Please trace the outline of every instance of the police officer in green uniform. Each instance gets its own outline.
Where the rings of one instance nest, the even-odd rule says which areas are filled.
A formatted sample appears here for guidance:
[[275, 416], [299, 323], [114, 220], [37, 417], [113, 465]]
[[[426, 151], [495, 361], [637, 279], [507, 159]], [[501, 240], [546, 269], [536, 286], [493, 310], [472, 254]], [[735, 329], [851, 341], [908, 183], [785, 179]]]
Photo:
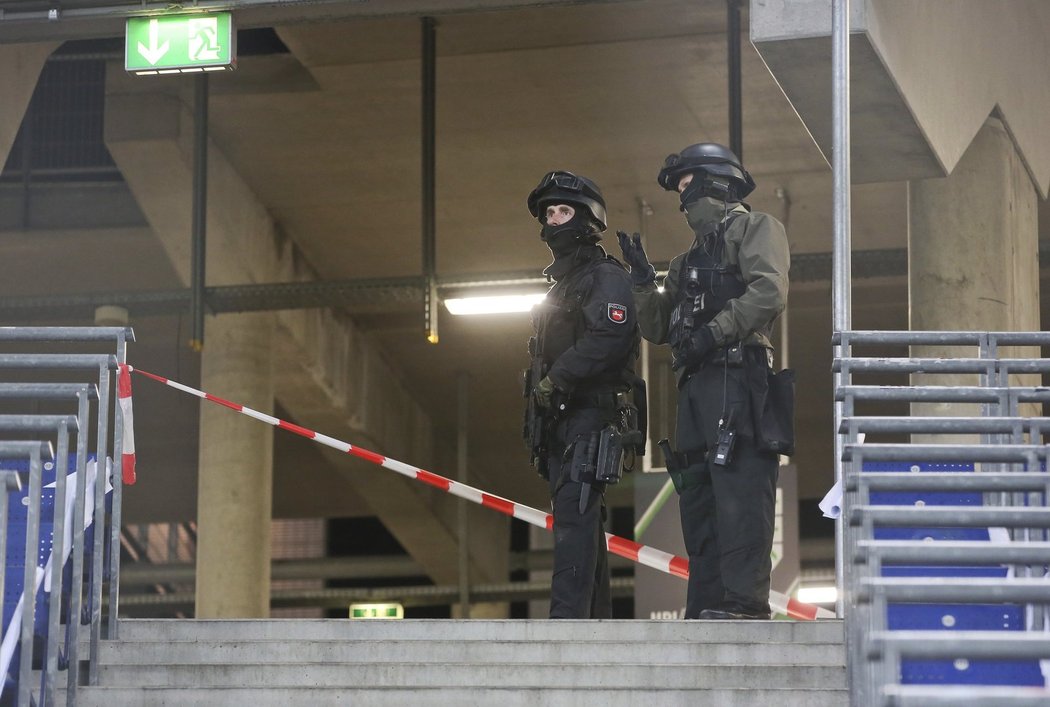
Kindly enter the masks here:
[[543, 273], [554, 283], [543, 303], [536, 308], [533, 320], [536, 333], [529, 345], [533, 364], [526, 382], [527, 409], [525, 435], [538, 471], [547, 479], [553, 507], [554, 557], [550, 611], [550, 618], [608, 618], [612, 615], [604, 524], [605, 508], [603, 495], [606, 485], [618, 481], [622, 458], [617, 447], [625, 420], [625, 404], [635, 376], [634, 368], [640, 341], [630, 278], [625, 268], [597, 244], [607, 224], [604, 198], [593, 181], [565, 171], [549, 172], [527, 198], [528, 210], [542, 224], [541, 236], [555, 259]]
[[651, 342], [670, 345], [678, 388], [676, 447], [667, 463], [679, 494], [682, 528], [689, 561], [686, 619], [769, 619], [769, 594], [778, 456], [756, 442], [757, 413], [772, 361], [771, 331], [774, 321], [786, 305], [790, 259], [784, 225], [767, 214], [752, 211], [742, 200], [754, 189], [754, 181], [733, 152], [719, 144], [700, 142], [668, 157], [657, 179], [661, 187], [679, 193], [681, 206], [694, 237], [687, 251], [672, 260], [661, 292], [655, 284], [655, 272], [644, 252], [638, 234], [617, 233], [625, 260], [630, 266], [642, 336]]

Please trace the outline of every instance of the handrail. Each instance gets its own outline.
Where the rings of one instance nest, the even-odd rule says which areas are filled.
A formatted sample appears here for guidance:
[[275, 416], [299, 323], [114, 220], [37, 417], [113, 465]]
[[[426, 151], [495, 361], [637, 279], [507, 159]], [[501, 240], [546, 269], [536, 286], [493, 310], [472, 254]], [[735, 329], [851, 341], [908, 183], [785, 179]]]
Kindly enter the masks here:
[[847, 341], [849, 345], [864, 344], [937, 345], [966, 346], [979, 346], [983, 343], [994, 343], [1005, 346], [1019, 346], [1050, 345], [1050, 332], [1028, 332], [1006, 331], [987, 332], [979, 331], [934, 331], [926, 330], [904, 331], [876, 330], [855, 330], [832, 333], [832, 344], [837, 346]]
[[1, 326], [0, 331], [0, 341], [76, 342], [87, 341], [98, 341], [131, 342], [135, 341], [133, 329], [129, 327], [21, 327]]
[[[41, 578], [35, 559], [38, 553], [40, 523], [42, 478], [40, 449], [31, 451], [25, 546], [25, 564], [23, 578], [18, 698], [18, 705], [31, 705], [31, 677], [37, 581]], [[80, 434], [76, 416], [48, 415], [31, 416], [25, 415], [0, 415], [0, 432], [57, 432], [58, 441], [55, 453], [56, 465], [55, 476], [56, 482], [52, 550], [58, 557], [63, 557], [66, 482], [65, 475], [68, 459], [69, 435], [71, 431]], [[42, 690], [47, 704], [54, 703], [54, 680], [57, 669], [57, 631], [48, 635], [45, 647], [45, 668], [42, 672]], [[57, 614], [61, 592], [61, 565], [58, 572], [52, 572], [52, 589], [50, 611]]]
[[[109, 638], [117, 637], [120, 541], [121, 485], [121, 453], [113, 454], [113, 498], [107, 524], [106, 491], [106, 466], [111, 437], [118, 453], [122, 444], [123, 417], [121, 405], [113, 405], [115, 418], [111, 427], [110, 410], [113, 395], [112, 372], [125, 361], [127, 342], [135, 340], [133, 330], [126, 327], [0, 327], [0, 342], [114, 342], [116, 353], [0, 353], [0, 369], [51, 369], [63, 371], [92, 370], [97, 372], [95, 381], [48, 383], [0, 383], [0, 399], [77, 401], [77, 415], [0, 415], [0, 429], [19, 424], [36, 434], [53, 435], [57, 429], [54, 536], [52, 543], [52, 573], [48, 612], [48, 628], [39, 699], [48, 704], [54, 704], [58, 678], [59, 641], [65, 641], [68, 663], [65, 704], [75, 705], [81, 662], [79, 654], [83, 596], [85, 503], [88, 489], [87, 464], [90, 437], [95, 437], [95, 455], [99, 468], [93, 501], [95, 530], [88, 598], [90, 629], [89, 683], [97, 685], [99, 641], [101, 637], [104, 546], [109, 539]], [[36, 576], [22, 588], [28, 598], [23, 600], [22, 642], [17, 703], [24, 706], [35, 702], [30, 677]], [[71, 548], [65, 548], [65, 500], [69, 453], [68, 433], [76, 434], [76, 484], [72, 518], [73, 527]], [[27, 548], [39, 540], [40, 473], [34, 474], [30, 459], [29, 511], [35, 512], [27, 527]], [[61, 636], [62, 565], [70, 552], [72, 556], [72, 582], [65, 635]], [[27, 553], [26, 576], [41, 574], [32, 559], [38, 555], [35, 546]], [[88, 433], [92, 400], [96, 407], [97, 430], [94, 435]], [[0, 530], [6, 539], [7, 518], [0, 518]], [[0, 454], [9, 453], [7, 443], [0, 443]]]
[[[1050, 332], [970, 332], [842, 331], [832, 336], [841, 353], [834, 361], [836, 402], [843, 406], [836, 430], [842, 463], [842, 516], [843, 590], [850, 603], [845, 615], [852, 705], [919, 703], [922, 685], [899, 685], [902, 658], [1050, 657], [1050, 635], [1043, 632], [1043, 616], [1050, 594], [1050, 581], [1043, 575], [1050, 558], [1050, 445], [1044, 443], [1050, 433], [1050, 417], [1022, 416], [1018, 404], [1050, 402], [1050, 387], [1020, 384], [1012, 375], [1050, 373], [1050, 358], [1034, 357], [1000, 358], [1003, 346], [1050, 346]], [[1028, 608], [1025, 632], [943, 632], [887, 631], [889, 603], [1016, 603]], [[901, 541], [876, 539], [875, 530], [885, 528], [1002, 529], [1004, 541]], [[1009, 577], [882, 576], [883, 565], [920, 567], [929, 566], [1013, 567], [1016, 571]], [[982, 494], [983, 505], [940, 505], [896, 501], [895, 493], [924, 492]], [[899, 356], [885, 356], [886, 345], [976, 347], [977, 358], [964, 349], [959, 355], [939, 357], [912, 356], [910, 348]], [[920, 385], [854, 384], [853, 377], [871, 374], [922, 374]], [[907, 416], [871, 413], [883, 403], [938, 403], [939, 414], [924, 416], [920, 405]], [[954, 704], [982, 704], [990, 689], [952, 692]], [[1034, 694], [1019, 688], [997, 688], [1008, 704], [1022, 704]], [[953, 404], [980, 405], [981, 417], [944, 415]], [[970, 435], [974, 443], [937, 443], [925, 436]], [[861, 465], [870, 461], [902, 464], [899, 471], [869, 471]], [[861, 355], [864, 345], [878, 345], [879, 356]], [[980, 384], [958, 385], [959, 375], [972, 375]], [[881, 442], [877, 435], [898, 435], [894, 442]], [[901, 442], [899, 435], [919, 435], [913, 442]], [[1050, 692], [1039, 688], [1036, 700], [1046, 700]], [[871, 504], [873, 492], [891, 493]], [[954, 376], [941, 385], [933, 384], [943, 375]], [[967, 474], [958, 465], [979, 465]]]
[[1009, 434], [1018, 430], [1027, 432], [1035, 428], [1050, 427], [1050, 417], [898, 417], [853, 416], [844, 418], [839, 428], [839, 434], [846, 434], [851, 426], [857, 432], [890, 433], [959, 434], [989, 433]]

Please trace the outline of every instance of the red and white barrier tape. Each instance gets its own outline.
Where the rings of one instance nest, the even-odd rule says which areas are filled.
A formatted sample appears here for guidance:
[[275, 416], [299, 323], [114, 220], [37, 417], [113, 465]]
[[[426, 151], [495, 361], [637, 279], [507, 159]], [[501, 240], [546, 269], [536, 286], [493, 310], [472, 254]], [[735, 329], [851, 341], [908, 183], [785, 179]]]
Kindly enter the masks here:
[[134, 440], [131, 377], [130, 373], [131, 367], [126, 364], [119, 364], [118, 383], [118, 400], [122, 413], [122, 455], [121, 466], [123, 483], [127, 485], [135, 484], [137, 478], [135, 466], [136, 461]]
[[[553, 526], [553, 515], [488, 493], [475, 488], [336, 439], [148, 372], [128, 366], [129, 370], [181, 391], [223, 406], [263, 422], [313, 440], [324, 445], [355, 456], [470, 501], [550, 531]], [[643, 565], [685, 579], [689, 577], [688, 561], [684, 558], [606, 532], [607, 547], [609, 551]], [[769, 602], [774, 611], [799, 619], [834, 618], [834, 613], [819, 607], [802, 603], [783, 594], [771, 591]]]

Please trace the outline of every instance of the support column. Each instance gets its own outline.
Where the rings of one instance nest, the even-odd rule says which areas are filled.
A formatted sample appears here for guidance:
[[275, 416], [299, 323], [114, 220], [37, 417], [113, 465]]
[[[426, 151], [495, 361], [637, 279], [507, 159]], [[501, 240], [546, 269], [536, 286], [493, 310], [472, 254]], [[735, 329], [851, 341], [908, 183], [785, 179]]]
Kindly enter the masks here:
[[27, 107], [35, 89], [40, 74], [45, 62], [59, 43], [42, 43], [38, 44], [13, 44], [0, 47], [0, 169], [5, 163], [11, 147], [16, 137]]
[[[196, 618], [264, 618], [269, 616], [272, 488], [272, 427], [213, 404], [201, 403], [199, 468]], [[206, 344], [202, 360], [201, 389], [268, 414], [273, 414], [273, 351], [274, 319], [271, 313], [222, 315], [206, 318]]]
[[[1037, 192], [1001, 119], [989, 117], [949, 177], [909, 182], [909, 314], [911, 330], [1037, 331], [1039, 327], [1039, 289]], [[980, 415], [977, 406], [933, 403], [915, 407], [929, 415]], [[978, 385], [976, 375], [913, 376], [913, 383]], [[914, 355], [929, 356], [944, 355], [947, 350], [924, 346]]]

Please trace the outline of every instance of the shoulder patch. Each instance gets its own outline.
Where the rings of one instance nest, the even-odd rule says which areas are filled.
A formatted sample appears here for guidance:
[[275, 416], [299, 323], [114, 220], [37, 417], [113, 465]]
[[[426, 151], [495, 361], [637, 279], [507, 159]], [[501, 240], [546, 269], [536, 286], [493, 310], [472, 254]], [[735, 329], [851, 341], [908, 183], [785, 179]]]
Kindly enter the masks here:
[[627, 320], [627, 309], [624, 305], [613, 303], [608, 303], [607, 308], [607, 313], [609, 320], [617, 324], [624, 324]]

